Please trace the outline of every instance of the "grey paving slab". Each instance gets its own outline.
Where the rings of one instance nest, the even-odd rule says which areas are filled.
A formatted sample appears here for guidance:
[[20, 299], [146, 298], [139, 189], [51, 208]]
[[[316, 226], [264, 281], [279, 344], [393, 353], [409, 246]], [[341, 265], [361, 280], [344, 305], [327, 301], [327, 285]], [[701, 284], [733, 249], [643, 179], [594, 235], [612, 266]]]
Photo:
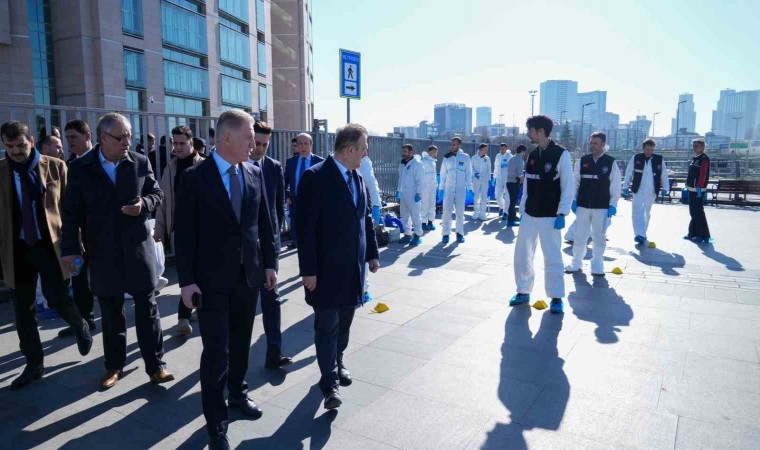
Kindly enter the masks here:
[[[609, 449], [609, 444], [598, 443], [582, 437], [564, 433], [533, 428], [527, 428], [515, 423], [491, 419], [482, 430], [467, 446], [467, 450], [486, 449], [490, 450], [513, 449], [544, 449], [548, 450], [563, 449], [598, 450]], [[628, 448], [624, 446], [619, 448]]]
[[714, 386], [719, 389], [740, 389], [760, 395], [760, 364], [741, 361], [714, 356], [708, 356], [690, 353], [686, 357], [683, 378], [687, 380], [699, 382], [709, 386]]
[[721, 356], [732, 359], [756, 363], [760, 362], [754, 340], [732, 336], [713, 334], [697, 331], [662, 328], [657, 339], [657, 348], [673, 350], [683, 349], [692, 352], [715, 356]]
[[735, 429], [729, 427], [717, 425], [713, 423], [696, 420], [684, 417], [679, 418], [677, 439], [675, 449], [691, 450], [730, 449], [760, 449], [760, 432]]
[[353, 378], [383, 387], [390, 388], [403, 379], [416, 369], [425, 364], [426, 360], [394, 352], [372, 347], [367, 347], [343, 359]]

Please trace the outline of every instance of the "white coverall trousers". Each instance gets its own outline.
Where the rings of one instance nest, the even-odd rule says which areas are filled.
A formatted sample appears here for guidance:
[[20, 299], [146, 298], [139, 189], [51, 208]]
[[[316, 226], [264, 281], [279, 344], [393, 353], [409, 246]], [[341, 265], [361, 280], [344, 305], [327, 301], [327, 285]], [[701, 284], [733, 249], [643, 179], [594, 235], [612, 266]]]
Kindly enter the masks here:
[[510, 203], [510, 199], [508, 191], [506, 185], [506, 178], [501, 181], [497, 177], [496, 182], [495, 191], [495, 195], [499, 210], [504, 210], [505, 212]]
[[474, 202], [474, 213], [473, 218], [478, 219], [485, 220], [487, 215], [489, 201], [488, 196], [489, 181], [485, 176], [481, 176], [481, 179], [473, 178]]
[[573, 260], [571, 266], [573, 270], [581, 270], [583, 258], [586, 256], [587, 240], [590, 234], [592, 236], [593, 254], [591, 264], [591, 270], [592, 274], [604, 274], [603, 254], [606, 248], [606, 239], [605, 234], [608, 211], [607, 209], [591, 209], [578, 207], [576, 214], [577, 217], [575, 222], [576, 226], [575, 237], [573, 247]]
[[423, 234], [421, 226], [422, 223], [420, 215], [420, 202], [414, 202], [415, 192], [407, 193], [405, 192], [401, 194], [400, 207], [401, 221], [403, 225], [405, 235], [410, 236], [413, 234], [411, 226], [412, 224], [414, 228], [414, 234], [421, 237]]
[[452, 218], [451, 213], [453, 207], [455, 209], [456, 217], [456, 225], [455, 232], [464, 235], [464, 218], [466, 191], [465, 187], [457, 187], [455, 188], [448, 188], [444, 190], [442, 224], [442, 233], [444, 237], [451, 233], [451, 226]]
[[423, 188], [420, 212], [421, 221], [426, 223], [435, 220], [436, 214], [436, 196], [437, 186], [434, 184], [431, 186], [424, 184]]
[[647, 237], [647, 232], [653, 204], [656, 199], [656, 194], [649, 192], [641, 192], [646, 190], [641, 188], [640, 188], [638, 193], [633, 193], [632, 206], [632, 222], [634, 233], [637, 236]]
[[544, 260], [545, 272], [545, 290], [548, 297], [552, 298], [561, 298], [565, 297], [564, 276], [564, 269], [561, 248], [561, 231], [554, 229], [555, 217], [547, 217], [535, 218], [524, 212], [516, 244], [514, 258], [514, 269], [517, 288], [518, 293], [528, 294], [533, 291], [535, 275], [534, 266], [534, 257], [537, 245], [540, 242]]

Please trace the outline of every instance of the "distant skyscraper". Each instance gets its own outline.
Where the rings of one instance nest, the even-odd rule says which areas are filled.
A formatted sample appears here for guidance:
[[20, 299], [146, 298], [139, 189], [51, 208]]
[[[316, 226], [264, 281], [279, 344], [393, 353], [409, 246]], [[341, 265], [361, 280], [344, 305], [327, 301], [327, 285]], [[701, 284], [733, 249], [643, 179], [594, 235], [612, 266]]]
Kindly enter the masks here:
[[487, 106], [476, 107], [476, 127], [488, 126], [492, 125], [492, 108]]
[[540, 84], [539, 114], [550, 116], [555, 122], [580, 120], [580, 110], [578, 106], [578, 82], [570, 80], [548, 80]]
[[424, 120], [419, 123], [419, 133], [418, 131], [419, 138], [423, 138], [436, 137], [438, 134], [438, 125], [435, 123], [431, 123], [426, 120]]
[[693, 94], [687, 93], [679, 94], [679, 102], [685, 100], [686, 102], [680, 105], [680, 108], [677, 107], [676, 112], [679, 116], [678, 121], [674, 117], [672, 120], [671, 133], [676, 134], [676, 124], [680, 129], [684, 129], [688, 132], [695, 132], [696, 122], [696, 116], [695, 107], [693, 99]]
[[[592, 91], [590, 92], [578, 93], [577, 108], [578, 108], [577, 115], [578, 119], [581, 120], [581, 112], [585, 116], [583, 117], [584, 123], [591, 124], [592, 129], [600, 129], [604, 128], [604, 122], [606, 118], [607, 91]], [[582, 108], [582, 105], [592, 103], [594, 104]]]
[[601, 119], [600, 128], [606, 130], [611, 130], [619, 128], [619, 115], [614, 113], [606, 112], [601, 115]]
[[438, 134], [454, 134], [456, 133], [468, 136], [472, 134], [472, 108], [467, 107], [463, 104], [446, 103], [444, 104], [438, 104], [434, 106], [434, 118], [439, 127]]
[[760, 139], [760, 90], [744, 91], [736, 91], [732, 89], [721, 90], [717, 107], [712, 114], [712, 130], [715, 134], [741, 140], [752, 139]]

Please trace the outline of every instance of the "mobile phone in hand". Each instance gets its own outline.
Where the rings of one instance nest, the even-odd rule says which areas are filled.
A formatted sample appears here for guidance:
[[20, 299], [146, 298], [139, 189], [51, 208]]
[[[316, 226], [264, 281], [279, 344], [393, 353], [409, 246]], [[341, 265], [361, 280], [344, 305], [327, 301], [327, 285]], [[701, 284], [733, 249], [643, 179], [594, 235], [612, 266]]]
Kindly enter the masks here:
[[194, 308], [199, 309], [202, 307], [202, 298], [201, 294], [197, 293], [193, 293], [191, 300]]

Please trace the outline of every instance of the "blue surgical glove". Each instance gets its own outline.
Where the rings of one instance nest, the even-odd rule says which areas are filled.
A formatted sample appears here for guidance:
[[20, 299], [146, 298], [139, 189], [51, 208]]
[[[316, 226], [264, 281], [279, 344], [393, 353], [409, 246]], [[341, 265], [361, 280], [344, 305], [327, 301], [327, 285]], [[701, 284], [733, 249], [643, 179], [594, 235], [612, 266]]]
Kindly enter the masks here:
[[372, 218], [375, 225], [377, 225], [381, 224], [381, 219], [382, 221], [380, 206], [373, 206], [372, 211]]
[[565, 228], [565, 217], [563, 216], [557, 216], [556, 221], [555, 219], [554, 229], [559, 230]]
[[696, 193], [698, 198], [702, 198], [702, 189], [699, 187], [696, 188]]
[[474, 175], [476, 179], [480, 179], [480, 175], [479, 173], [475, 173]]
[[615, 216], [617, 212], [617, 208], [613, 205], [610, 205], [608, 208], [608, 217], [610, 217]]
[[576, 200], [574, 200], [572, 204], [571, 209], [573, 213], [577, 213], [577, 211], [578, 205]]
[[401, 193], [398, 191], [396, 191], [396, 200], [399, 201], [400, 201], [401, 197]]
[[623, 189], [622, 192], [623, 197], [628, 198], [630, 194], [630, 190], [627, 188], [625, 189]]
[[420, 194], [418, 193], [416, 193], [414, 199], [415, 203], [416, 203], [420, 202], [422, 198]]
[[668, 195], [668, 191], [664, 189], [662, 189], [661, 192], [662, 197], [664, 197]]

